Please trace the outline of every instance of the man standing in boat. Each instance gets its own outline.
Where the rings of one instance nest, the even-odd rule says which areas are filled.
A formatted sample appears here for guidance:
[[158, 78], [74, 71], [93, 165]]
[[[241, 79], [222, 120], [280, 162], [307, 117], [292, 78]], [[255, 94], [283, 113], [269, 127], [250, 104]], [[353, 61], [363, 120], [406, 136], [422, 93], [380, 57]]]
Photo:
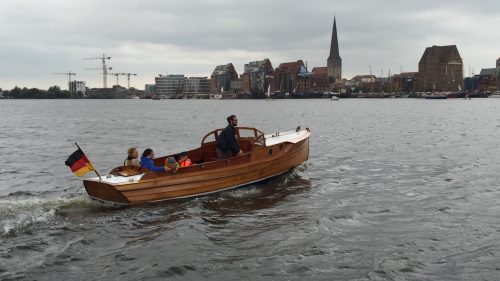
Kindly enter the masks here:
[[237, 117], [234, 115], [230, 115], [232, 116], [227, 117], [228, 125], [225, 129], [223, 129], [217, 139], [217, 143], [216, 150], [218, 159], [224, 159], [243, 154], [237, 141], [235, 135], [235, 128], [238, 123]]

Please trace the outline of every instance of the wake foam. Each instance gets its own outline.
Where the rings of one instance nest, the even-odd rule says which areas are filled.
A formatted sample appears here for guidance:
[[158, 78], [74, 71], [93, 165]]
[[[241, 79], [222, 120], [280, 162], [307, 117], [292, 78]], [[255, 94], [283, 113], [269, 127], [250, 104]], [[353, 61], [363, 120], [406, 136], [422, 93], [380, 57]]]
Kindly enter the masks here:
[[38, 223], [46, 223], [52, 220], [56, 215], [59, 209], [73, 206], [92, 205], [92, 203], [88, 197], [80, 196], [69, 198], [60, 197], [56, 198], [44, 198], [29, 196], [31, 197], [16, 198], [12, 196], [8, 196], [8, 197], [0, 199], [0, 237], [7, 237], [14, 236], [18, 233], [28, 228], [32, 225]]

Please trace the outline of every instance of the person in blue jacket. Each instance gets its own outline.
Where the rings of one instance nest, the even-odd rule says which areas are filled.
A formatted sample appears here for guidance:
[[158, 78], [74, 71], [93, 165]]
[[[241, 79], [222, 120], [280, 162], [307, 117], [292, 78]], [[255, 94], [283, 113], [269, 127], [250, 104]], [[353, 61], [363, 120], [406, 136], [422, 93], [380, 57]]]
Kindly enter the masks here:
[[162, 165], [162, 167], [158, 167], [154, 166], [154, 164], [153, 160], [155, 155], [153, 150], [149, 148], [147, 148], [143, 153], [140, 162], [142, 167], [149, 169], [150, 171], [157, 172], [161, 172], [165, 171], [165, 169]]

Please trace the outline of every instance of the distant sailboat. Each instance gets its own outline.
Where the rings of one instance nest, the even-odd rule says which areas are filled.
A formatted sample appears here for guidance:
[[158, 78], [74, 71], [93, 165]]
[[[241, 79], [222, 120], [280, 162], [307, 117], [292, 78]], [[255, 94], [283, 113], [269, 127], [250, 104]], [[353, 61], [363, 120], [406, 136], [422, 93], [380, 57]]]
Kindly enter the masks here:
[[218, 93], [214, 94], [213, 99], [222, 99], [222, 94], [224, 91], [224, 89], [222, 85], [220, 92], [221, 93]]
[[266, 100], [270, 100], [271, 98], [271, 89], [269, 84], [266, 95]]

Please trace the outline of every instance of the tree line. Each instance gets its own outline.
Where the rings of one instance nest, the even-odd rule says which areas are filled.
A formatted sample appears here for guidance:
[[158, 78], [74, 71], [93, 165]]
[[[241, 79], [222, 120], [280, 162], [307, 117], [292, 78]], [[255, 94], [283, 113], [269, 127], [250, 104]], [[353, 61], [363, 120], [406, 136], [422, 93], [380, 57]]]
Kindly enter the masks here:
[[52, 86], [47, 90], [43, 90], [36, 88], [25, 88], [27, 87], [21, 88], [16, 86], [16, 87], [9, 91], [3, 91], [4, 98], [23, 99], [61, 99], [80, 98], [84, 98], [83, 92], [71, 93], [67, 90], [62, 90], [57, 86]]

